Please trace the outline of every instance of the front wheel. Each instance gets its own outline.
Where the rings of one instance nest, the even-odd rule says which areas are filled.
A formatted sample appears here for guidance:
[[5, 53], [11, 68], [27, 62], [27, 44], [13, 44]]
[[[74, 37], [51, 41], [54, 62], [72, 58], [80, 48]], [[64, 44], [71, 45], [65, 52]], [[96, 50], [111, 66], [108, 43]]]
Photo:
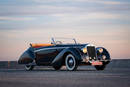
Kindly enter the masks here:
[[97, 49], [96, 47], [97, 52], [97, 56], [98, 60], [102, 61], [103, 65], [97, 65], [95, 66], [96, 70], [104, 70], [107, 64], [109, 63], [111, 59], [110, 60], [110, 55], [108, 51], [104, 48], [102, 47], [98, 47]]
[[25, 69], [28, 71], [33, 70], [34, 66], [32, 65], [25, 65]]
[[72, 71], [77, 69], [78, 65], [78, 63], [76, 59], [72, 54], [68, 54], [65, 59], [65, 63], [67, 70]]

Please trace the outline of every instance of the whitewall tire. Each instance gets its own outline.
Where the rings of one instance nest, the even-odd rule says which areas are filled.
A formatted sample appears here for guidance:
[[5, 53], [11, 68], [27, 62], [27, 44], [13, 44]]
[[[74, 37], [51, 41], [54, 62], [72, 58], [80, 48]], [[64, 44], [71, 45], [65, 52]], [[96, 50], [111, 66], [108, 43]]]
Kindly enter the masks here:
[[32, 65], [25, 65], [25, 69], [28, 71], [33, 70], [34, 66]]
[[77, 62], [76, 58], [71, 54], [68, 54], [65, 59], [65, 63], [67, 70], [71, 71], [76, 70], [78, 65]]

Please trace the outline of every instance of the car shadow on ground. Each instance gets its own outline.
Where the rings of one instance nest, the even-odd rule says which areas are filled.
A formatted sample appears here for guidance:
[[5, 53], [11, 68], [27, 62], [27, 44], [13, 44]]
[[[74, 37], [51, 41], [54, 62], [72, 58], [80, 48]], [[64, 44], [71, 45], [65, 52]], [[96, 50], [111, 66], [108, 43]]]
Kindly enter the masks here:
[[[54, 71], [62, 72], [67, 71], [68, 72], [72, 72], [74, 71], [69, 71], [65, 69], [56, 70], [52, 69], [35, 69], [31, 71], [49, 71], [56, 72]], [[73, 72], [86, 71], [98, 71], [94, 69], [78, 69]], [[26, 70], [25, 69], [25, 71], [26, 71]]]
[[[61, 72], [64, 71], [68, 71], [64, 65], [60, 70], [56, 70], [52, 67], [51, 66], [47, 67], [36, 67], [38, 66], [34, 67], [35, 68], [31, 71], [57, 71]], [[78, 70], [74, 70], [78, 72], [79, 71], [98, 71], [93, 67], [83, 67], [81, 66], [76, 69]], [[73, 71], [72, 70], [72, 72], [73, 72]]]

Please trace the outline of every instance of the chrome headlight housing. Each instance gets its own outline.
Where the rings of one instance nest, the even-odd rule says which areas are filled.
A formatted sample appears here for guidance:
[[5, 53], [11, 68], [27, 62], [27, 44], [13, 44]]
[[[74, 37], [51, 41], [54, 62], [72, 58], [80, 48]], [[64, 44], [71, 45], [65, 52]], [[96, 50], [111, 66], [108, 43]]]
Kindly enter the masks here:
[[103, 48], [100, 48], [98, 49], [99, 53], [103, 53]]
[[83, 53], [87, 53], [87, 48], [85, 47], [83, 48], [82, 49]]

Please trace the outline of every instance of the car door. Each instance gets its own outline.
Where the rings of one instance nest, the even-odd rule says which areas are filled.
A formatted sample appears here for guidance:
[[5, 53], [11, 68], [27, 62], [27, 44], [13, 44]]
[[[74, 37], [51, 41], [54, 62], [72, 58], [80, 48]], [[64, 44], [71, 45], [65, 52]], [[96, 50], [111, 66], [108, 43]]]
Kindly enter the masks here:
[[36, 57], [36, 63], [39, 65], [47, 65], [51, 64], [51, 63], [56, 56], [57, 56], [58, 52], [56, 48], [54, 47], [47, 47], [49, 48], [45, 48], [39, 49], [39, 51], [35, 53]]

